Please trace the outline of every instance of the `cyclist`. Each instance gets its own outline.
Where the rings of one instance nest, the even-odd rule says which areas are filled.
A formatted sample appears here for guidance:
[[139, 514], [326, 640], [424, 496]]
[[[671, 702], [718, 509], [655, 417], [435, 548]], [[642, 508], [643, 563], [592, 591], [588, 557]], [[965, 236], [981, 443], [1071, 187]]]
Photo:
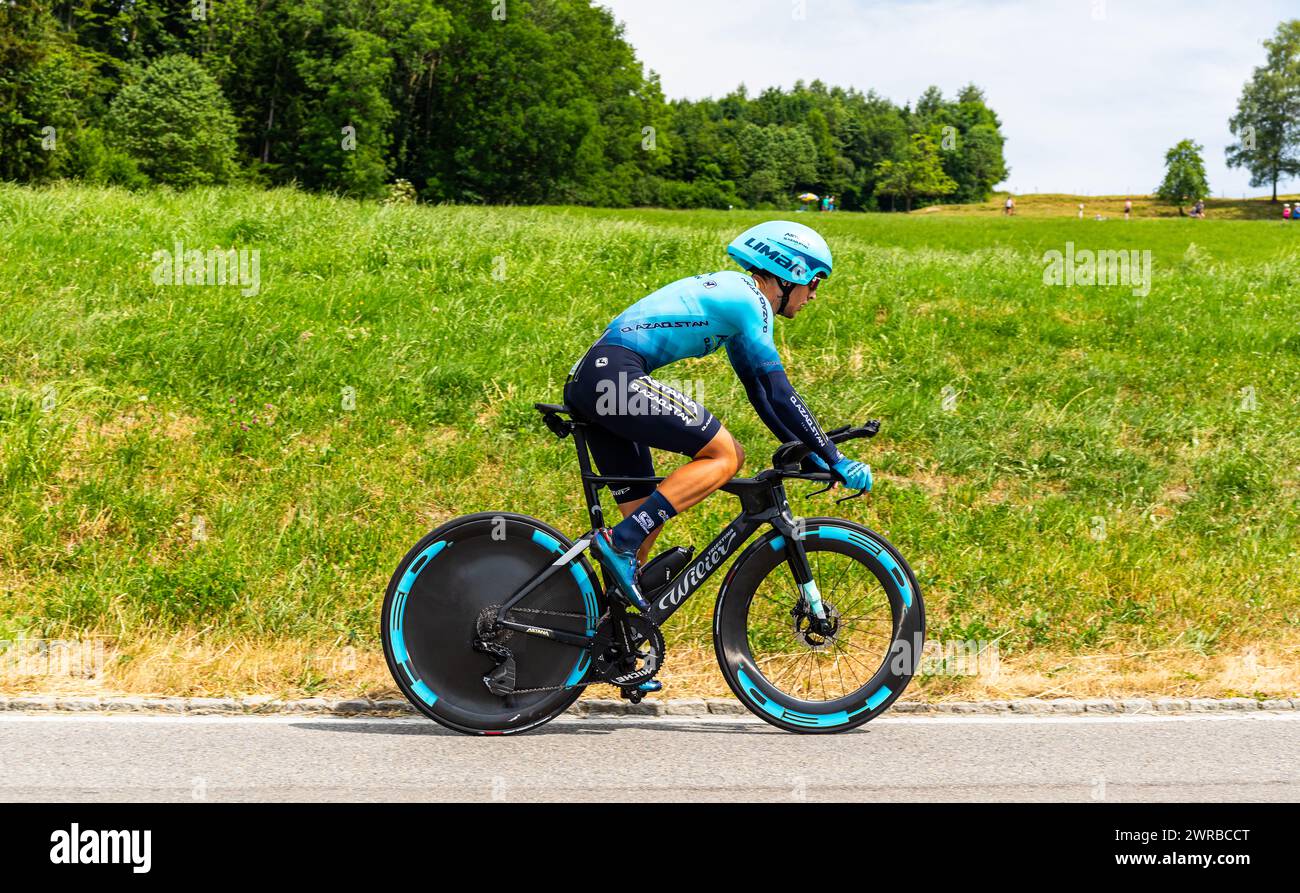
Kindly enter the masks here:
[[807, 225], [775, 220], [749, 229], [733, 241], [726, 250], [745, 272], [725, 271], [685, 278], [664, 287], [635, 303], [612, 321], [600, 339], [571, 369], [564, 393], [567, 406], [590, 425], [587, 440], [599, 471], [606, 476], [653, 477], [652, 447], [684, 454], [693, 460], [673, 471], [658, 487], [638, 483], [612, 490], [624, 519], [618, 525], [593, 531], [592, 552], [611, 575], [626, 601], [643, 612], [650, 609], [638, 586], [639, 567], [664, 522], [695, 505], [735, 476], [744, 463], [744, 450], [723, 424], [696, 400], [651, 376], [655, 370], [686, 357], [705, 356], [723, 346], [758, 415], [780, 441], [803, 441], [811, 450], [810, 465], [832, 473], [837, 482], [855, 489], [871, 489], [871, 468], [842, 456], [788, 380], [773, 338], [775, 315], [792, 319], [814, 298], [820, 282], [832, 273], [832, 254], [825, 240]]

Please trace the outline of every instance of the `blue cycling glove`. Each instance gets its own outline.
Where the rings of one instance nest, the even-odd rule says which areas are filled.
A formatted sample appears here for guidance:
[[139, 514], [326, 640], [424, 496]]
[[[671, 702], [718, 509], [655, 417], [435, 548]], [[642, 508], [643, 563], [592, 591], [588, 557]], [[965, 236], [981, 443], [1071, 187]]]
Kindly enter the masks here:
[[870, 467], [863, 463], [845, 458], [843, 458], [832, 466], [832, 470], [845, 486], [855, 490], [871, 490], [873, 479]]

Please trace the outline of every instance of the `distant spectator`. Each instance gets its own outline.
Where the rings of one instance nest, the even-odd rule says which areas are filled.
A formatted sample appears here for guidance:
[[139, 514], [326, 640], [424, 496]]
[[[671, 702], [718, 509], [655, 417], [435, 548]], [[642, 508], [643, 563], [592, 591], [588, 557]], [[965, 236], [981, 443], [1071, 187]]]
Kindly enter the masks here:
[[1014, 199], [1010, 196], [1008, 196], [1005, 203], [1004, 210], [1004, 216], [1014, 216], [1015, 212], [1015, 204]]
[[1132, 207], [1132, 200], [1128, 199], [1125, 203], [1125, 210], [1124, 208], [1125, 219], [1127, 220], [1131, 219]]
[[1194, 208], [1193, 214], [1192, 216], [1198, 219], [1205, 219], [1205, 204], [1204, 200], [1198, 200]]
[[1282, 215], [1284, 220], [1291, 220], [1292, 214], [1291, 207], [1289, 203], [1284, 203], [1283, 208]]
[[1084, 213], [1085, 207], [1083, 203], [1078, 204], [1078, 219], [1084, 219]]

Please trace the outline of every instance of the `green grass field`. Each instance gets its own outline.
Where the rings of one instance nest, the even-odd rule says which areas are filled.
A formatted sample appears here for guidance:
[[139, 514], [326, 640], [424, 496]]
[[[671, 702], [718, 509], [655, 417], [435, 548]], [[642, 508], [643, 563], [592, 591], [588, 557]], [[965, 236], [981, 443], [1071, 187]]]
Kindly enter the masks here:
[[[110, 664], [98, 685], [161, 692], [374, 692], [386, 687], [376, 616], [389, 575], [406, 548], [434, 525], [463, 512], [504, 509], [536, 515], [575, 535], [585, 522], [571, 441], [554, 440], [530, 405], [558, 398], [567, 369], [626, 304], [676, 277], [727, 268], [725, 242], [764, 213], [383, 206], [282, 191], [127, 192], [68, 186], [40, 189], [0, 186], [0, 638], [103, 636]], [[854, 452], [878, 471], [874, 495], [842, 506], [796, 499], [801, 514], [843, 513], [887, 533], [913, 565], [925, 590], [932, 638], [997, 640], [1006, 674], [1000, 683], [931, 676], [911, 694], [1119, 691], [1296, 694], [1300, 636], [1300, 225], [1249, 221], [1140, 220], [1121, 222], [843, 213], [814, 218], [836, 251], [836, 274], [798, 321], [778, 323], [776, 337], [792, 379], [828, 427], [880, 417], [882, 435]], [[152, 253], [181, 240], [187, 248], [259, 249], [260, 293], [244, 296], [238, 286], [154, 285]], [[1151, 250], [1155, 278], [1146, 297], [1129, 287], [1045, 286], [1043, 253], [1075, 248]], [[775, 448], [721, 355], [672, 366], [663, 377], [697, 381], [703, 401], [743, 440], [755, 473]], [[669, 623], [669, 695], [722, 689], [708, 669], [711, 599], [703, 593]], [[735, 514], [731, 498], [718, 494], [671, 526], [661, 543], [697, 543]], [[8, 673], [2, 686], [16, 692], [64, 684]]]

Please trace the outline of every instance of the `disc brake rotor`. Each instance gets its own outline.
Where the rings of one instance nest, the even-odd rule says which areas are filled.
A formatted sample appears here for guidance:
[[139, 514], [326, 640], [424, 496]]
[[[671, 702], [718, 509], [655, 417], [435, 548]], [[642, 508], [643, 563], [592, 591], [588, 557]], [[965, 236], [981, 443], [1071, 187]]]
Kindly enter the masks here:
[[[823, 608], [826, 615], [825, 621], [819, 621], [805, 610], [795, 609], [793, 626], [796, 640], [801, 642], [813, 651], [825, 651], [833, 648], [840, 628], [841, 613], [828, 601], [823, 601]], [[799, 607], [803, 607], [802, 600]]]

